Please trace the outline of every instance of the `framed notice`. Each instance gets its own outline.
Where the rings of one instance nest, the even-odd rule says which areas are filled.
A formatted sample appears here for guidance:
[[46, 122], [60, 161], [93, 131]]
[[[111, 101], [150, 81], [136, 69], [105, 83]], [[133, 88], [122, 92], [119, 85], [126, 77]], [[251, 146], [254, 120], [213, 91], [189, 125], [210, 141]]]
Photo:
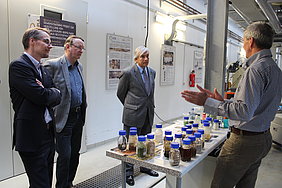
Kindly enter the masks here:
[[176, 49], [174, 46], [164, 45], [163, 43], [161, 51], [161, 68], [160, 85], [164, 85], [162, 86], [169, 85], [174, 85], [175, 79], [175, 59], [176, 55], [175, 54]]
[[193, 68], [195, 72], [195, 83], [199, 83], [199, 84], [203, 82], [203, 70], [204, 72], [203, 67], [203, 53], [204, 52], [200, 51], [195, 50], [194, 53], [193, 64]]
[[107, 34], [107, 51], [106, 56], [107, 54], [106, 63], [106, 89], [110, 90], [111, 89], [116, 89], [118, 85], [119, 79], [120, 73], [121, 75], [122, 70], [129, 66], [131, 66], [133, 61], [132, 58], [133, 39], [129, 37], [126, 37], [113, 34]]

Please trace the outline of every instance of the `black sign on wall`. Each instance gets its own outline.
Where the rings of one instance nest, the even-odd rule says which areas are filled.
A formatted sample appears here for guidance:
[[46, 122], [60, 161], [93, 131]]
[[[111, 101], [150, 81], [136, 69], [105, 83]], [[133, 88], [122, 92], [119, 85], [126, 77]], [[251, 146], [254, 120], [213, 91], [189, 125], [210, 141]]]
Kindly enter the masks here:
[[58, 46], [63, 47], [66, 39], [69, 35], [75, 35], [76, 33], [76, 25], [74, 22], [70, 22], [62, 20], [40, 16], [40, 27], [47, 28], [51, 33], [51, 37], [52, 45], [54, 46]]

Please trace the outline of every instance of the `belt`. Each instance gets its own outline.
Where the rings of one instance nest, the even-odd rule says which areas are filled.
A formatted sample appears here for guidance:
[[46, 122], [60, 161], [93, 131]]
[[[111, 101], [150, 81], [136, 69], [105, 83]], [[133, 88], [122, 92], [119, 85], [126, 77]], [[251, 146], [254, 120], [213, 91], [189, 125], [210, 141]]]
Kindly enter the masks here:
[[231, 127], [231, 132], [238, 135], [252, 136], [255, 135], [263, 134], [269, 131], [269, 129], [265, 131], [261, 132], [254, 132], [243, 130], [233, 127]]
[[81, 106], [77, 106], [79, 107], [70, 108], [70, 112], [75, 112], [76, 113], [81, 111]]

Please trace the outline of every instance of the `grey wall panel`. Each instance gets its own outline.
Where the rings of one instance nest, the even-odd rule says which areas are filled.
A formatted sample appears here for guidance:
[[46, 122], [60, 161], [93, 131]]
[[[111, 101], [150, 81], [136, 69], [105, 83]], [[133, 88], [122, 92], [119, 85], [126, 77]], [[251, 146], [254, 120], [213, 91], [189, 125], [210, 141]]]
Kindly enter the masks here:
[[11, 124], [10, 111], [10, 101], [8, 87], [8, 68], [9, 64], [8, 57], [8, 23], [7, 0], [2, 0], [0, 3], [0, 24], [1, 26], [0, 35], [0, 74], [0, 125], [1, 129], [0, 134], [0, 167], [1, 165], [0, 172], [0, 180], [4, 179], [13, 175], [12, 152]]

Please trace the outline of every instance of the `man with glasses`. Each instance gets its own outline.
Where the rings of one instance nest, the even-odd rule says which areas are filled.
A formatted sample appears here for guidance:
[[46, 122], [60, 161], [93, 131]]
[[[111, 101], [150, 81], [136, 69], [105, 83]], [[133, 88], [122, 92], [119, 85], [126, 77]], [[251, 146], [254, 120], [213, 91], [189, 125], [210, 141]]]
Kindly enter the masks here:
[[51, 188], [52, 184], [53, 167], [55, 149], [54, 136], [54, 125], [53, 127], [54, 117], [52, 107], [59, 104], [61, 99], [60, 91], [54, 87], [52, 79], [48, 73], [40, 63], [41, 58], [47, 58], [52, 47], [50, 38], [50, 34], [48, 30], [37, 27], [26, 30], [21, 41], [24, 47], [24, 54], [18, 59], [12, 62], [9, 67], [9, 79], [10, 95], [15, 113], [13, 125], [14, 130], [13, 135], [13, 146], [15, 146], [15, 150], [18, 151], [23, 163], [29, 180], [30, 188]]
[[247, 60], [244, 64], [245, 71], [239, 83], [233, 100], [224, 100], [222, 96], [218, 93], [216, 89], [212, 92], [197, 85], [199, 92], [186, 90], [182, 92], [182, 97], [187, 101], [204, 107], [205, 112], [209, 114], [224, 116], [230, 118], [231, 132], [230, 138], [226, 140], [217, 159], [215, 171], [211, 187], [214, 188], [254, 188], [256, 181], [259, 167], [263, 158], [268, 154], [272, 144], [272, 138], [270, 132], [270, 126], [271, 122], [274, 118], [281, 100], [282, 92], [282, 74], [281, 70], [273, 60], [270, 48], [272, 47], [274, 32], [269, 24], [261, 22], [254, 22], [248, 26], [244, 32], [244, 37], [243, 47], [246, 53]]
[[78, 62], [84, 50], [84, 40], [80, 37], [72, 35], [66, 39], [64, 46], [65, 54], [57, 59], [49, 60], [43, 65], [48, 69], [56, 87], [59, 88], [62, 94], [62, 102], [55, 108], [56, 136], [56, 150], [58, 154], [56, 169], [56, 188], [68, 188], [73, 187], [73, 183], [79, 162], [82, 132], [85, 121], [86, 107], [86, 96], [82, 73], [82, 65]]

